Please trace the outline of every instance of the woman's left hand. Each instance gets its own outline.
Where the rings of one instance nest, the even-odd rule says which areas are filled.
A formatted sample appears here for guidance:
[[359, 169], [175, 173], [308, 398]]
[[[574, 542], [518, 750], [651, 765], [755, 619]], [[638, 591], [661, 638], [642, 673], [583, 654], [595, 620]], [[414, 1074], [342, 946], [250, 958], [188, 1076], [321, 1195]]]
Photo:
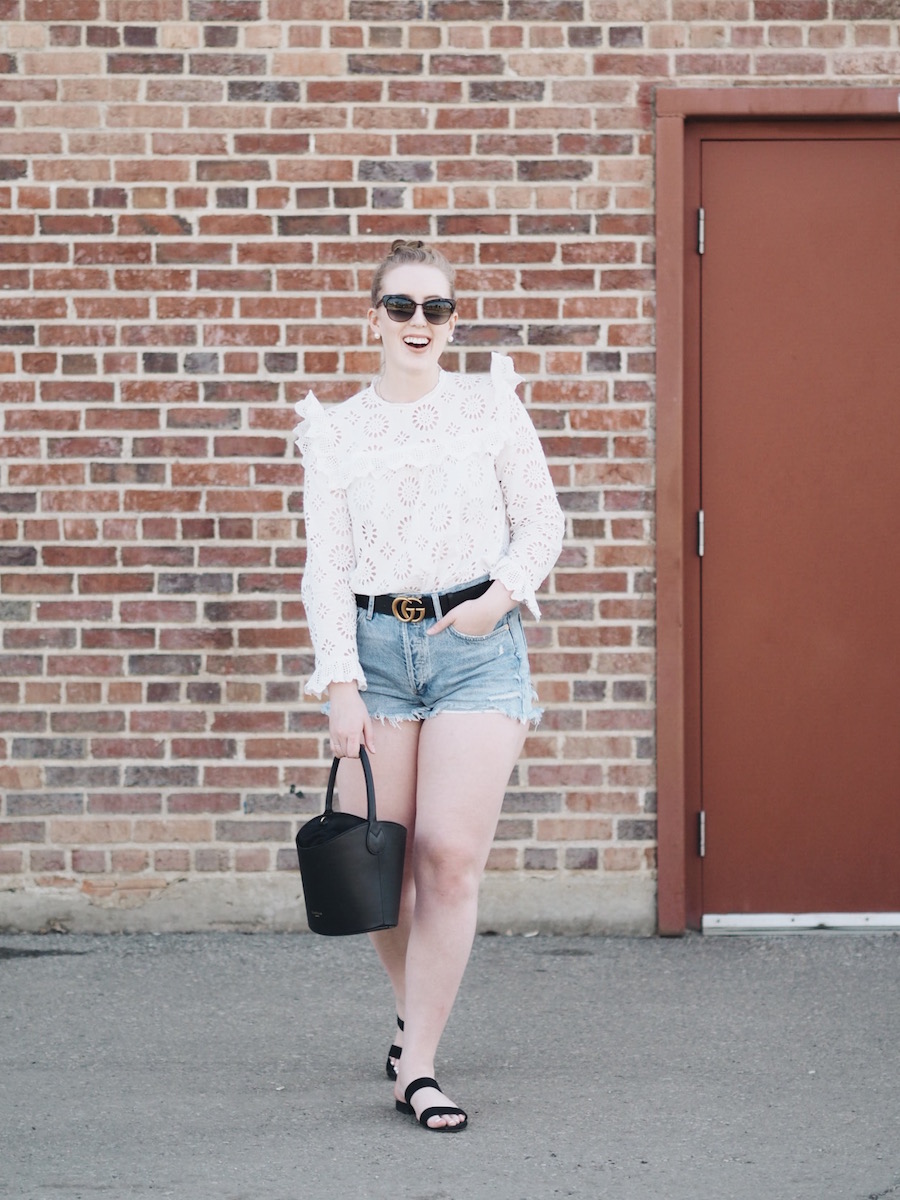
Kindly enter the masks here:
[[427, 633], [431, 637], [452, 625], [461, 633], [471, 636], [484, 636], [490, 633], [503, 615], [517, 606], [505, 586], [496, 579], [486, 593], [477, 599], [466, 601], [455, 607], [437, 622]]

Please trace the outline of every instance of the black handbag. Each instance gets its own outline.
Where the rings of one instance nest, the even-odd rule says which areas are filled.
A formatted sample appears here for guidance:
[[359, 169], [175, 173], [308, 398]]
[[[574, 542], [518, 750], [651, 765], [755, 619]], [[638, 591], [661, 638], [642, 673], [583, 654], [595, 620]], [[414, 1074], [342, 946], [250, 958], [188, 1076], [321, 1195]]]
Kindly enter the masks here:
[[334, 757], [327, 789], [325, 811], [302, 826], [296, 836], [296, 842], [309, 926], [314, 933], [331, 936], [348, 935], [395, 927], [398, 922], [407, 829], [399, 823], [377, 820], [374, 785], [366, 750], [360, 747], [360, 758], [365, 778], [367, 797], [367, 818], [333, 810], [333, 794], [340, 758]]

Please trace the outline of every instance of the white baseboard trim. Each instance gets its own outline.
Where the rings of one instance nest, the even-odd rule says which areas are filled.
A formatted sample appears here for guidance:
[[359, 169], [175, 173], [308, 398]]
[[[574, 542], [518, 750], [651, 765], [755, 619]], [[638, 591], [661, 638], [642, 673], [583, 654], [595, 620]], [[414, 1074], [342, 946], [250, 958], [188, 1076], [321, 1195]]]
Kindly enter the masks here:
[[817, 931], [848, 932], [883, 932], [900, 931], [900, 912], [848, 913], [827, 912], [820, 913], [705, 914], [702, 919], [702, 932], [708, 935], [724, 934], [797, 933]]

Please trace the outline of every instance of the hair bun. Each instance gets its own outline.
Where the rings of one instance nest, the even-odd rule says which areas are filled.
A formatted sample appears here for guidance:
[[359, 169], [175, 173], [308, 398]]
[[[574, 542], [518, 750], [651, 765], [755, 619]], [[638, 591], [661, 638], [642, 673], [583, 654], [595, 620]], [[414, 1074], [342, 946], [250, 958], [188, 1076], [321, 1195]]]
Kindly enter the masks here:
[[453, 268], [442, 253], [435, 249], [428, 247], [422, 240], [398, 238], [392, 242], [390, 253], [377, 267], [372, 278], [370, 295], [373, 308], [377, 306], [382, 294], [382, 285], [386, 273], [395, 267], [408, 264], [427, 265], [437, 267], [444, 275], [449, 287], [449, 295], [453, 297], [454, 277]]

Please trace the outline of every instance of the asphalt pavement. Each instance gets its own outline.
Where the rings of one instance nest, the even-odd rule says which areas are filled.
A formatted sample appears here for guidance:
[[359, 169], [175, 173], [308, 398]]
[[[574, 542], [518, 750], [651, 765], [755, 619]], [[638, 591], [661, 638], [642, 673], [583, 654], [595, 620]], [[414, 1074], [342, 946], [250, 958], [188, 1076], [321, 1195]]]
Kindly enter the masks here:
[[658, 939], [479, 936], [441, 1051], [441, 1084], [470, 1114], [470, 1127], [458, 1135], [428, 1133], [397, 1112], [383, 1068], [393, 1024], [390, 994], [367, 938], [327, 939], [308, 934], [74, 935], [0, 935], [0, 1196], [20, 1200], [80, 1200], [172, 1197], [180, 1200], [627, 1200], [900, 1200], [900, 936], [889, 934]]

